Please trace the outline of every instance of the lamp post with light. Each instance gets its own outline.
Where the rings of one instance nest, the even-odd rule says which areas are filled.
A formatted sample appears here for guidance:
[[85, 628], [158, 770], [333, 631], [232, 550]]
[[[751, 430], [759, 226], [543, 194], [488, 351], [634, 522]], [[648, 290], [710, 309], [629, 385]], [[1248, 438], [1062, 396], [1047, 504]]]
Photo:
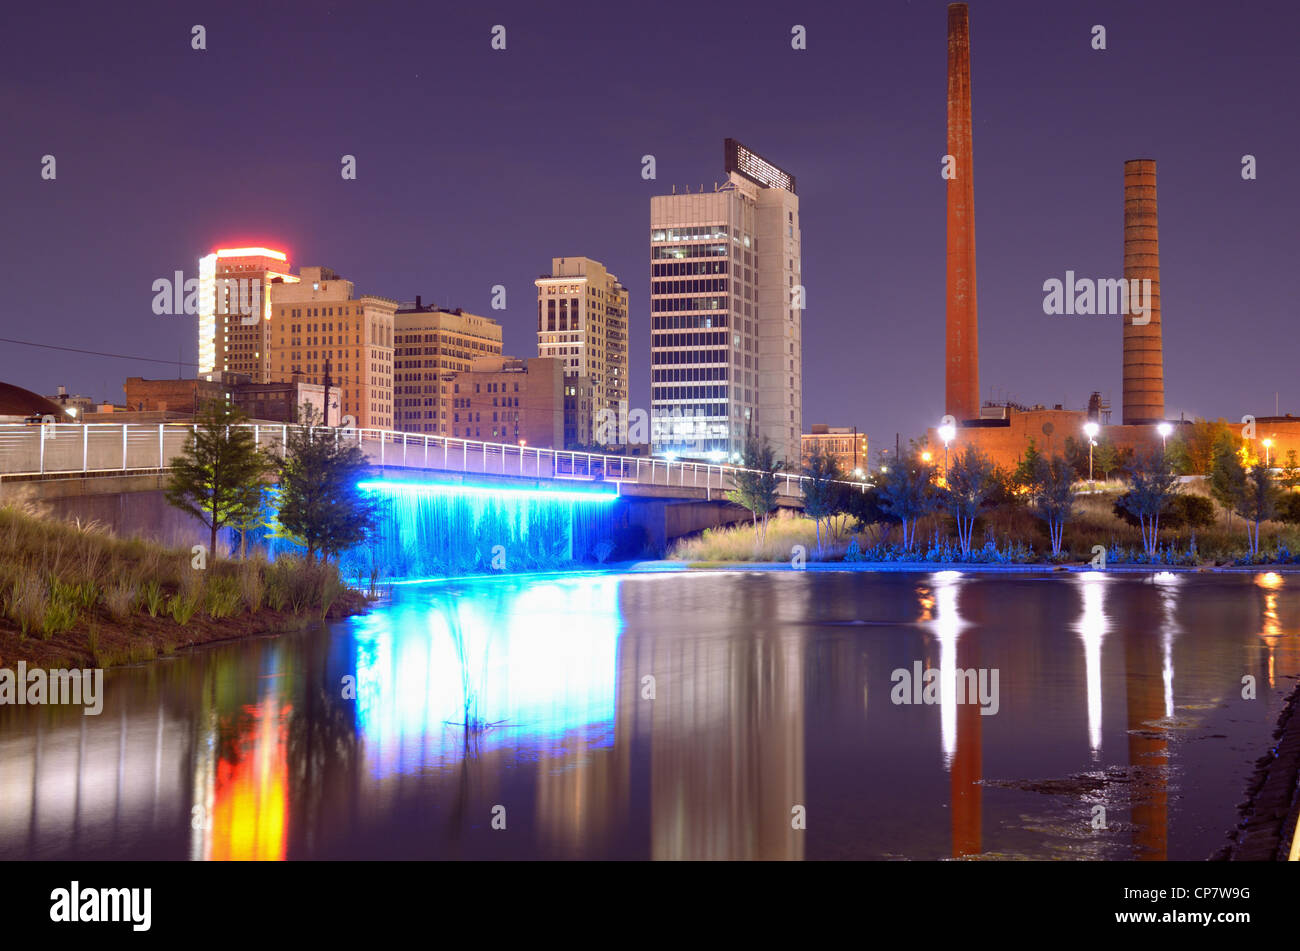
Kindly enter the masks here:
[[940, 426], [938, 430], [938, 435], [944, 443], [945, 448], [944, 465], [944, 478], [946, 482], [948, 466], [948, 451], [950, 442], [955, 438], [955, 426], [945, 423]]
[[1162, 422], [1157, 425], [1157, 430], [1162, 439], [1162, 454], [1166, 448], [1167, 437], [1172, 433], [1173, 428], [1171, 424], [1167, 422]]
[[1089, 441], [1089, 477], [1090, 493], [1094, 492], [1093, 465], [1093, 449], [1096, 445], [1095, 438], [1099, 432], [1100, 427], [1095, 421], [1089, 421], [1084, 424], [1083, 429]]
[[1262, 443], [1266, 451], [1265, 467], [1267, 470], [1270, 466], [1270, 451], [1272, 443], [1271, 438], [1265, 438]]

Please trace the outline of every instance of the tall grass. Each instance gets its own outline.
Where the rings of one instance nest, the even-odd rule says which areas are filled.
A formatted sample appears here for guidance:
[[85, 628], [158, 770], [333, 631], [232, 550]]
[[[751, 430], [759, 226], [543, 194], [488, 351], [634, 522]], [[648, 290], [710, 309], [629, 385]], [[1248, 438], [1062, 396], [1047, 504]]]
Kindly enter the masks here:
[[[70, 522], [42, 517], [33, 506], [0, 505], [0, 629], [10, 626], [22, 636], [34, 635], [47, 639], [70, 632], [102, 642], [105, 622], [130, 628], [134, 619], [169, 617], [180, 625], [190, 624], [196, 616], [218, 620], [271, 608], [278, 611], [316, 612], [324, 617], [348, 591], [335, 564], [311, 561], [303, 556], [285, 556], [272, 563], [260, 557], [241, 562], [210, 558], [206, 570], [193, 569], [189, 549], [172, 549], [140, 539], [118, 539], [97, 522]], [[153, 648], [146, 644], [110, 654], [136, 658], [149, 655]]]
[[[913, 556], [897, 551], [898, 527], [874, 526], [859, 535], [842, 529], [824, 537], [819, 551], [812, 520], [783, 511], [770, 518], [766, 539], [760, 544], [750, 522], [705, 531], [700, 535], [678, 541], [668, 557], [675, 560], [693, 561], [790, 563], [795, 556], [795, 546], [802, 546], [806, 561], [854, 560], [887, 551], [891, 560], [961, 560], [945, 556], [948, 541], [956, 536], [954, 519], [940, 511], [919, 519], [916, 534], [919, 544]], [[974, 546], [981, 556], [970, 560], [1049, 561], [1090, 561], [1095, 545], [1106, 547], [1110, 561], [1143, 561], [1135, 554], [1143, 551], [1140, 529], [1115, 515], [1112, 505], [1126, 486], [1117, 483], [1099, 484], [1097, 493], [1077, 495], [1073, 517], [1065, 524], [1061, 558], [1047, 558], [1050, 546], [1046, 524], [1025, 505], [1003, 505], [979, 515], [973, 536]], [[1214, 524], [1199, 529], [1162, 527], [1159, 537], [1161, 563], [1172, 564], [1300, 562], [1300, 526], [1267, 521], [1261, 525], [1261, 556], [1248, 559], [1244, 520], [1216, 506]], [[1182, 489], [1189, 494], [1206, 494], [1203, 487], [1195, 483]]]

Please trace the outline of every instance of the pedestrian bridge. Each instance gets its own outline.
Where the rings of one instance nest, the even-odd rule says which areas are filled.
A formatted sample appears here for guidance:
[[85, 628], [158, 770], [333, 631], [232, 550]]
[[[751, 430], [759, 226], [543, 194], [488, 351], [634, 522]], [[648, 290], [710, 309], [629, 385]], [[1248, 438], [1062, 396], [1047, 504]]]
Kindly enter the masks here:
[[[621, 495], [709, 499], [725, 497], [744, 468], [727, 465], [561, 450], [374, 429], [328, 428], [339, 443], [358, 445], [376, 468], [428, 472], [432, 478], [444, 474], [484, 476], [487, 482], [603, 482]], [[131, 424], [47, 424], [0, 426], [0, 479], [101, 476], [152, 473], [170, 468], [173, 459], [182, 453], [192, 423]], [[290, 427], [277, 424], [246, 424], [259, 448], [272, 452], [282, 450]], [[802, 475], [782, 472], [777, 478], [777, 495], [786, 505], [802, 506]]]
[[[379, 430], [330, 428], [325, 430], [342, 444], [358, 445], [371, 463], [376, 478], [532, 490], [598, 490], [618, 496], [617, 518], [621, 523], [642, 525], [652, 550], [663, 552], [676, 539], [708, 528], [750, 520], [750, 512], [726, 500], [743, 467], [554, 449]], [[182, 452], [193, 423], [57, 424], [39, 425], [0, 425], [0, 502], [32, 503], [53, 517], [99, 522], [123, 537], [148, 537], [169, 545], [201, 544], [207, 537], [194, 518], [166, 504], [163, 491], [172, 462]], [[777, 503], [781, 508], [802, 509], [804, 476], [781, 472], [776, 479]], [[246, 424], [259, 448], [271, 452], [282, 449], [290, 427], [278, 424]]]

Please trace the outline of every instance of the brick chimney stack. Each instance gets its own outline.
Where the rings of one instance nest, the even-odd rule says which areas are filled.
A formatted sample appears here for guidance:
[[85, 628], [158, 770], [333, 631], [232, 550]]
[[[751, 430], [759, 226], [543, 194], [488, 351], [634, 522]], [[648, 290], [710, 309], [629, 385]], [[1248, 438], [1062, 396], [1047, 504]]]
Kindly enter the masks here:
[[[1123, 320], [1123, 385], [1122, 420], [1125, 425], [1155, 422], [1164, 418], [1163, 364], [1159, 277], [1156, 163], [1150, 159], [1133, 159], [1124, 163], [1124, 277], [1131, 290], [1134, 281], [1150, 280], [1150, 299], [1144, 299], [1149, 309], [1145, 315], [1125, 314]], [[1144, 324], [1133, 324], [1134, 316], [1150, 320]]]
[[948, 6], [948, 62], [947, 151], [955, 160], [955, 176], [947, 180], [946, 305], [946, 350], [945, 411], [960, 421], [978, 418], [980, 413], [972, 147], [972, 123], [968, 10], [966, 3], [953, 3]]

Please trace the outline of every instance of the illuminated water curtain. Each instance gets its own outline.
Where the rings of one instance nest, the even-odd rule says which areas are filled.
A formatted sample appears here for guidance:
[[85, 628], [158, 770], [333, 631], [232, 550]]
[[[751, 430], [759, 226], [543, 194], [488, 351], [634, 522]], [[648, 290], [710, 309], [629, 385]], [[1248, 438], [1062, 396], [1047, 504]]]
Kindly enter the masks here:
[[610, 491], [554, 490], [375, 480], [359, 483], [358, 488], [380, 498], [379, 528], [363, 551], [353, 552], [353, 558], [368, 558], [389, 577], [419, 578], [487, 571], [512, 572], [562, 567], [573, 562], [601, 560], [609, 554], [613, 529], [612, 511], [617, 495]]

